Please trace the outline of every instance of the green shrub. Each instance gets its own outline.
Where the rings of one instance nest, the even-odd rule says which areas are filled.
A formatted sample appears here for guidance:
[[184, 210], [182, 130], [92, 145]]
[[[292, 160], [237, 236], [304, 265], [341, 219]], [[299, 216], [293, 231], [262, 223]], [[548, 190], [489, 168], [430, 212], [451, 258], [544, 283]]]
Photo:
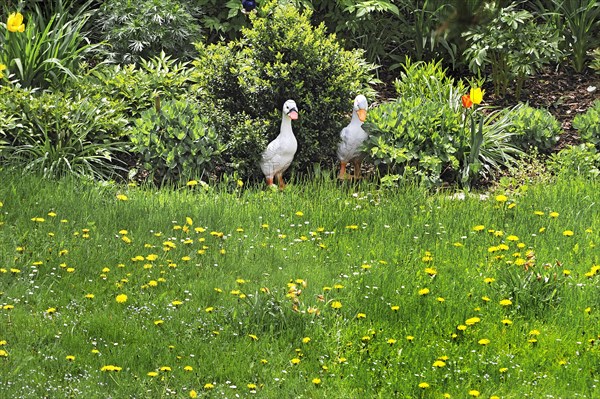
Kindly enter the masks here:
[[117, 157], [125, 150], [125, 143], [113, 139], [122, 135], [126, 122], [120, 110], [113, 108], [109, 101], [95, 101], [79, 96], [70, 96], [60, 92], [45, 92], [41, 93], [15, 88], [4, 87], [0, 93], [0, 117], [4, 122], [0, 123], [0, 133], [8, 144], [1, 153], [7, 163], [18, 166], [26, 172], [38, 173], [46, 177], [55, 178], [69, 174], [104, 179], [112, 178], [118, 173], [124, 171]]
[[495, 111], [483, 113], [474, 107], [469, 109], [463, 108], [461, 98], [467, 91], [463, 83], [447, 76], [439, 62], [418, 62], [414, 64], [407, 61], [400, 77], [395, 83], [399, 98], [376, 107], [370, 111], [368, 120], [364, 127], [371, 134], [365, 145], [365, 149], [375, 164], [383, 174], [414, 178], [428, 185], [439, 185], [443, 182], [459, 183], [468, 188], [477, 179], [488, 178], [499, 170], [515, 162], [521, 152], [510, 142], [514, 133], [508, 130], [516, 110], [503, 112]]
[[511, 122], [508, 130], [513, 134], [511, 142], [517, 147], [525, 151], [535, 148], [541, 153], [547, 153], [553, 150], [559, 139], [562, 129], [560, 124], [556, 118], [548, 111], [544, 109], [537, 109], [525, 104], [522, 104], [515, 108], [511, 116]]
[[600, 100], [596, 100], [586, 112], [577, 115], [573, 120], [572, 125], [577, 130], [581, 140], [585, 143], [590, 143], [596, 146], [596, 148], [600, 150]]
[[456, 171], [459, 166], [459, 161], [456, 157], [457, 145], [454, 141], [461, 131], [460, 116], [448, 106], [428, 99], [407, 96], [380, 105], [371, 110], [365, 128], [369, 132], [370, 136], [365, 146], [373, 162], [385, 174], [400, 174], [406, 177], [417, 177], [422, 181], [436, 185], [441, 184], [441, 174], [448, 169]]
[[190, 9], [187, 2], [176, 0], [143, 0], [135, 1], [109, 0], [102, 3], [98, 13], [96, 21], [101, 33], [101, 39], [106, 42], [109, 46], [106, 50], [108, 58], [122, 64], [137, 63], [142, 58], [147, 58], [157, 55], [162, 51], [176, 58], [183, 59], [190, 59], [195, 54], [192, 42], [200, 38], [200, 27], [193, 15], [194, 11]]
[[167, 100], [179, 98], [187, 93], [191, 85], [189, 63], [180, 62], [162, 52], [158, 55], [147, 60], [143, 59], [136, 65], [121, 66], [117, 65], [100, 65], [92, 69], [79, 79], [68, 86], [68, 90], [96, 100], [105, 99], [116, 103], [120, 102], [125, 107], [125, 111], [130, 120], [137, 118], [146, 110], [153, 107], [155, 95], [159, 95], [162, 100]]
[[[361, 58], [362, 51], [344, 51], [332, 36], [327, 34], [323, 25], [314, 28], [310, 23], [311, 10], [300, 13], [292, 4], [276, 5], [270, 2], [260, 11], [268, 17], [262, 18], [257, 14], [250, 15], [252, 27], [242, 31], [243, 39], [224, 45], [198, 45], [200, 56], [196, 62], [194, 76], [199, 86], [207, 91], [210, 96], [220, 102], [232, 116], [242, 111], [254, 120], [268, 121], [272, 127], [269, 139], [274, 138], [279, 132], [282, 105], [288, 99], [294, 99], [299, 107], [300, 118], [293, 123], [299, 146], [294, 163], [308, 170], [313, 162], [331, 162], [335, 157], [335, 151], [341, 128], [349, 122], [347, 117], [356, 94], [361, 93], [372, 96], [367, 84], [372, 81], [371, 66]], [[249, 155], [256, 166], [260, 157], [260, 151]]]
[[205, 34], [205, 40], [210, 43], [221, 41], [225, 37], [226, 39], [233, 40], [239, 38], [242, 27], [246, 27], [250, 24], [247, 16], [242, 12], [241, 1], [229, 1], [225, 2], [221, 0], [188, 0], [196, 9], [200, 10], [201, 14], [198, 18]]
[[161, 102], [157, 101], [156, 107], [142, 112], [141, 116], [135, 121], [135, 125], [131, 131], [131, 140], [134, 146], [132, 151], [139, 155], [146, 169], [151, 171], [156, 181], [171, 181], [192, 176], [202, 176], [214, 170], [218, 165], [223, 164], [221, 157], [225, 149], [222, 139], [217, 133], [206, 113], [194, 102], [185, 98], [178, 100], [172, 100]]
[[475, 26], [464, 34], [469, 47], [463, 53], [469, 64], [469, 68], [475, 73], [483, 73], [487, 67], [491, 67], [491, 76], [494, 87], [495, 94], [499, 96], [505, 96], [515, 80], [515, 97], [519, 99], [525, 78], [534, 74], [548, 63], [558, 61], [561, 54], [559, 48], [560, 38], [558, 29], [552, 25], [539, 23], [529, 11], [516, 8], [518, 4], [512, 4], [506, 7], [499, 9], [497, 17], [488, 23]]
[[583, 176], [593, 178], [600, 176], [600, 155], [593, 144], [589, 143], [585, 143], [577, 146], [570, 146], [550, 156], [548, 163], [548, 167], [549, 171], [557, 175], [572, 176]]

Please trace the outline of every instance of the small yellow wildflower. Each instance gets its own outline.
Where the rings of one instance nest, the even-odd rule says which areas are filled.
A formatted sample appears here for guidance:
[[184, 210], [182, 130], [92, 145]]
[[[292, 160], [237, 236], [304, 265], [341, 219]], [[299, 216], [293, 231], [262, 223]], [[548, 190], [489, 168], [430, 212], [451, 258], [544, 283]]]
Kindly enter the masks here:
[[128, 298], [126, 294], [120, 294], [116, 296], [116, 302], [119, 303], [124, 303], [126, 302]]

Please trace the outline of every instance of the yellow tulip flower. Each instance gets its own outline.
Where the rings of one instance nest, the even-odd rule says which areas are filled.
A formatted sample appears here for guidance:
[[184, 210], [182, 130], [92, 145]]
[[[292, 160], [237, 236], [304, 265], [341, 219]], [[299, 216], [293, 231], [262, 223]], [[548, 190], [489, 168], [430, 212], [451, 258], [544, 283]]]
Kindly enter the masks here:
[[23, 16], [20, 12], [16, 12], [9, 15], [6, 25], [7, 25], [7, 29], [11, 32], [23, 32], [25, 28], [25, 26], [23, 23]]
[[473, 104], [479, 104], [482, 102], [485, 91], [480, 88], [471, 88], [470, 93], [470, 98]]

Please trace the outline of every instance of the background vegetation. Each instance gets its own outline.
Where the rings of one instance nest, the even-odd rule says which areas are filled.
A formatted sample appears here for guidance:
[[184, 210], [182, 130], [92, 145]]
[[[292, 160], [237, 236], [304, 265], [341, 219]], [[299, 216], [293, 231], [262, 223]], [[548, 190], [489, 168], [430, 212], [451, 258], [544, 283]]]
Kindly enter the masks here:
[[[23, 31], [11, 32], [5, 22], [0, 40], [0, 56], [3, 97], [0, 113], [1, 160], [50, 176], [75, 174], [118, 179], [153, 179], [156, 183], [188, 179], [187, 175], [201, 175], [204, 182], [234, 175], [251, 182], [260, 177], [256, 163], [265, 144], [277, 134], [280, 106], [287, 98], [294, 98], [302, 111], [294, 126], [300, 147], [291, 170], [301, 174], [334, 164], [339, 130], [346, 124], [351, 102], [357, 93], [366, 94], [373, 105], [372, 139], [365, 149], [377, 171], [389, 180], [412, 179], [432, 187], [448, 184], [466, 187], [490, 181], [521, 157], [519, 151], [535, 150], [544, 157], [554, 150], [562, 129], [550, 113], [524, 105], [498, 112], [484, 103], [478, 120], [485, 119], [479, 139], [473, 140], [459, 98], [473, 87], [488, 87], [485, 96], [497, 103], [502, 97], [520, 99], [525, 80], [552, 66], [591, 74], [598, 62], [599, 6], [597, 2], [544, 1], [528, 2], [482, 1], [317, 1], [263, 1], [247, 16], [238, 1], [197, 0], [193, 2], [144, 0], [133, 10], [128, 3], [67, 0], [39, 1], [6, 1], [0, 8], [6, 16], [19, 11], [23, 16]], [[174, 133], [186, 129], [187, 122], [163, 116], [148, 124], [157, 101], [166, 105], [159, 113], [169, 110], [173, 101], [194, 102], [203, 122], [193, 122], [188, 134]], [[98, 104], [98, 114], [81, 112], [75, 117], [61, 120], [40, 114], [42, 108], [25, 106], [23, 100], [35, 102], [55, 100], [54, 114], [65, 113], [72, 103]], [[580, 143], [596, 143], [589, 126], [598, 125], [597, 114], [593, 110], [574, 121]], [[169, 148], [148, 154], [152, 128]], [[89, 133], [79, 132], [79, 124], [90, 126]], [[417, 109], [423, 116], [412, 121]], [[191, 151], [189, 145], [205, 148]]]

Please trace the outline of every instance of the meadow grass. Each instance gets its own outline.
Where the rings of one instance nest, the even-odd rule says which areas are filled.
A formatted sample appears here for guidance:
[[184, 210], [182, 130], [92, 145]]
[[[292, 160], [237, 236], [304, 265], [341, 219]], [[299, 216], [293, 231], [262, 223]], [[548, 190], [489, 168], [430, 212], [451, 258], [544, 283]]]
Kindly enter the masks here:
[[205, 187], [201, 185], [164, 189], [99, 184], [66, 179], [56, 182], [33, 177], [20, 177], [0, 171], [0, 394], [2, 398], [160, 398], [164, 397], [367, 398], [600, 398], [600, 295], [598, 183], [575, 179], [557, 181], [555, 185], [533, 186], [523, 194], [495, 193], [483, 200], [475, 196], [461, 200], [411, 187], [380, 191], [372, 183], [340, 184], [326, 175], [290, 186], [283, 192], [272, 192], [259, 187]]

